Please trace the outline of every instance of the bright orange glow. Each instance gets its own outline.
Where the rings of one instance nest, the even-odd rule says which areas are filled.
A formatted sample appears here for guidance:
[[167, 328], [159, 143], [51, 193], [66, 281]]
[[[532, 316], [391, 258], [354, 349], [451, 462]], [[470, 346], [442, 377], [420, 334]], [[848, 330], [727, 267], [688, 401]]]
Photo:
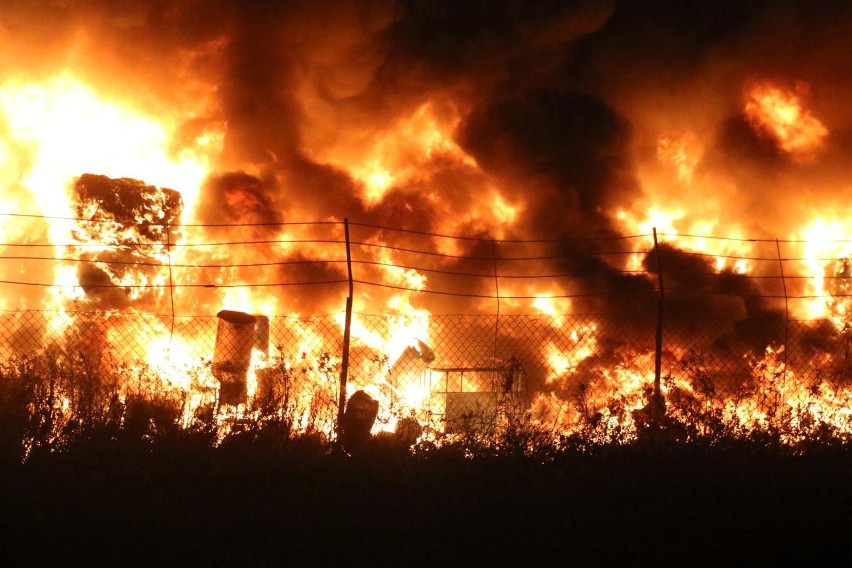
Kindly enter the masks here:
[[660, 161], [674, 169], [678, 181], [685, 184], [692, 183], [694, 172], [699, 160], [696, 149], [696, 138], [693, 133], [689, 132], [679, 137], [669, 134], [660, 135], [657, 144], [657, 156]]
[[[182, 116], [153, 116], [135, 101], [106, 98], [70, 72], [46, 80], [37, 82], [6, 81], [0, 84], [0, 181], [5, 211], [71, 218], [78, 216], [71, 190], [76, 177], [86, 172], [132, 178], [179, 191], [185, 207], [182, 220], [191, 220], [205, 177], [215, 170], [225, 132], [209, 130], [175, 149]], [[457, 228], [495, 238], [495, 248], [525, 228], [526, 213], [540, 213], [530, 194], [510, 187], [494, 173], [483, 171], [453, 138], [463, 113], [426, 102], [364, 135], [365, 144], [305, 149], [318, 162], [338, 167], [353, 179], [368, 210], [389, 197], [416, 198], [438, 212], [432, 225], [449, 234]], [[528, 357], [538, 357], [532, 423], [559, 427], [561, 433], [574, 433], [593, 422], [629, 441], [637, 434], [635, 415], [648, 405], [648, 388], [654, 381], [651, 348], [629, 348], [599, 340], [603, 319], [576, 321], [571, 293], [573, 274], [562, 280], [512, 279], [507, 273], [500, 281], [501, 310], [532, 315], [540, 333]], [[654, 229], [660, 242], [687, 253], [701, 253], [712, 271], [753, 274], [752, 254], [754, 246], [738, 218], [725, 218], [726, 204], [699, 166], [708, 143], [686, 127], [661, 134], [654, 129], [643, 142], [652, 163], [639, 177], [647, 193], [633, 201], [617, 202], [607, 219], [626, 235], [641, 235], [633, 251], [617, 250], [604, 260], [615, 270], [645, 272]], [[368, 264], [384, 287], [357, 293], [350, 337], [365, 363], [346, 394], [362, 389], [379, 402], [381, 411], [373, 432], [393, 432], [402, 416], [424, 422], [447, 410], [447, 402], [432, 400], [430, 369], [433, 316], [420, 300], [443, 275], [403, 264], [406, 255], [384, 247], [387, 236], [376, 230], [367, 239], [376, 247]], [[311, 246], [296, 227], [265, 232], [258, 241], [289, 241], [204, 254], [155, 242], [145, 258], [155, 270], [130, 269], [106, 276], [129, 301], [106, 309], [112, 342], [132, 341], [142, 347], [140, 361], [126, 370], [134, 389], [173, 394], [182, 402], [182, 421], [187, 427], [202, 408], [215, 405], [220, 384], [209, 363], [211, 346], [163, 323], [153, 324], [153, 337], [135, 337], [116, 320], [137, 308], [133, 303], [159, 291], [160, 307], [175, 297], [166, 297], [172, 264], [296, 257]], [[805, 277], [803, 294], [814, 297], [791, 306], [795, 318], [829, 318], [838, 330], [849, 329], [852, 304], [845, 298], [852, 289], [852, 235], [844, 215], [823, 210], [806, 222], [794, 219], [802, 245], [790, 244], [791, 271]], [[263, 391], [271, 373], [277, 379], [301, 378], [292, 387], [294, 428], [307, 427], [317, 400], [336, 400], [341, 360], [322, 332], [296, 319], [281, 323], [301, 361], [286, 360], [279, 346], [253, 347], [246, 382], [247, 400]], [[827, 142], [828, 130], [805, 106], [804, 94], [760, 82], [748, 90], [744, 112], [752, 127], [776, 140], [780, 148], [798, 160], [811, 159]], [[783, 359], [783, 349], [774, 344], [751, 360], [755, 393], [764, 388], [790, 409], [806, 403], [811, 417], [841, 427], [851, 411], [852, 390], [816, 381], [807, 392]], [[133, 222], [109, 222], [95, 228], [76, 221], [44, 220], [47, 236], [59, 255], [84, 244], [89, 255], [111, 251], [115, 243], [140, 241], [139, 223], [152, 220], [142, 215]], [[202, 310], [228, 309], [253, 314], [287, 314], [286, 294], [233, 285], [242, 283], [240, 270], [224, 268], [199, 287], [215, 288]], [[45, 278], [53, 283], [41, 305], [55, 313], [46, 330], [56, 336], [91, 333], [68, 307], [87, 300], [77, 266], [61, 265]], [[765, 426], [771, 418], [767, 404], [752, 395], [734, 403], [704, 398], [695, 385], [681, 377], [668, 377], [662, 389], [667, 396], [684, 395], [715, 408], [726, 419], [748, 427]], [[248, 401], [216, 406], [220, 436], [240, 420], [258, 416]], [[506, 379], [497, 339], [492, 353], [475, 361], [463, 348], [449, 355]], [[435, 248], [446, 254], [465, 254], [468, 243], [427, 234], [417, 238], [436, 239]], [[435, 172], [464, 173], [462, 182], [443, 193], [431, 175]], [[28, 228], [16, 229], [0, 224], [0, 240], [21, 242]], [[329, 435], [334, 431], [334, 416], [323, 416], [309, 426]], [[340, 253], [323, 244], [310, 251], [313, 258], [339, 259]], [[215, 240], [202, 228], [186, 229], [200, 240]], [[118, 365], [111, 353], [96, 354], [108, 368]], [[381, 330], [370, 326], [369, 313], [382, 316]], [[82, 216], [95, 217], [98, 205], [89, 204]], [[474, 394], [507, 394], [508, 388]], [[123, 384], [120, 396], [130, 396], [131, 387]], [[337, 324], [342, 331], [345, 314], [337, 313]], [[0, 309], [9, 301], [0, 296]]]
[[498, 193], [494, 192], [492, 206], [493, 204], [493, 214], [496, 221], [501, 224], [513, 224], [517, 219], [519, 212], [519, 208], [517, 205], [513, 205], [506, 201], [505, 198]]
[[380, 169], [376, 169], [366, 175], [364, 180], [367, 190], [366, 196], [369, 201], [378, 201], [384, 193], [390, 188], [393, 183], [393, 179], [388, 171]]
[[[88, 172], [115, 177], [139, 178], [158, 185], [178, 189], [187, 210], [193, 206], [202, 182], [221, 146], [223, 132], [204, 132], [191, 145], [175, 150], [172, 140], [179, 125], [176, 117], [153, 117], [135, 108], [131, 102], [104, 99], [70, 72], [39, 82], [7, 81], [0, 84], [0, 118], [7, 127], [0, 139], [0, 180], [5, 211], [25, 212], [63, 218], [75, 218], [77, 214], [72, 207], [70, 187], [76, 177]], [[70, 286], [77, 283], [73, 268], [58, 265], [52, 280], [61, 287], [53, 290], [53, 306], [82, 296], [82, 289]], [[53, 220], [48, 223], [48, 238], [57, 245], [56, 255], [63, 256], [63, 246], [74, 242], [68, 221]], [[152, 277], [128, 271], [117, 284], [149, 287], [164, 284], [162, 275]], [[135, 227], [104, 226], [99, 229], [112, 235], [97, 235], [100, 242], [118, 242], [136, 231]], [[90, 254], [98, 251], [93, 242], [87, 244]], [[131, 298], [141, 289], [131, 288]], [[24, 223], [16, 223], [16, 227], [27, 229]]]
[[805, 311], [797, 316], [810, 319], [830, 318], [839, 329], [848, 324], [850, 306], [847, 298], [834, 296], [833, 292], [848, 293], [844, 287], [848, 286], [849, 268], [849, 258], [852, 258], [852, 233], [846, 221], [839, 219], [829, 220], [821, 218], [813, 221], [802, 230], [803, 252], [802, 271], [809, 277], [804, 295], [813, 296], [805, 302]]
[[826, 127], [804, 107], [801, 97], [794, 92], [784, 90], [769, 83], [757, 83], [750, 88], [746, 95], [745, 114], [750, 123], [755, 127], [773, 136], [783, 150], [800, 158], [808, 157], [821, 148], [828, 133]]
[[114, 177], [134, 177], [155, 185], [179, 189], [187, 206], [192, 208], [201, 182], [207, 173], [211, 157], [219, 151], [222, 133], [208, 133], [196, 140], [196, 146], [186, 148], [173, 155], [169, 150], [173, 134], [178, 126], [174, 120], [150, 117], [123, 102], [103, 100], [90, 88], [67, 72], [43, 83], [27, 83], [8, 81], [0, 85], [0, 114], [8, 125], [8, 136], [3, 145], [5, 153], [24, 152], [34, 164], [22, 182], [38, 202], [42, 213], [48, 215], [68, 216], [69, 209], [66, 185], [72, 178], [87, 171]]
[[372, 206], [381, 201], [388, 190], [395, 186], [402, 186], [417, 179], [432, 160], [442, 157], [456, 161], [469, 167], [476, 167], [475, 161], [462, 151], [452, 139], [451, 134], [458, 122], [458, 117], [447, 120], [438, 118], [431, 103], [424, 103], [409, 116], [396, 121], [388, 128], [372, 136], [369, 143], [351, 147], [335, 147], [332, 154], [321, 153], [316, 157], [344, 168], [356, 179], [364, 183], [364, 201]]
[[558, 328], [564, 327], [565, 321], [564, 314], [571, 313], [572, 302], [570, 298], [562, 298], [552, 297], [557, 294], [548, 291], [535, 293], [536, 298], [531, 302], [530, 306], [534, 309], [553, 318], [553, 325]]

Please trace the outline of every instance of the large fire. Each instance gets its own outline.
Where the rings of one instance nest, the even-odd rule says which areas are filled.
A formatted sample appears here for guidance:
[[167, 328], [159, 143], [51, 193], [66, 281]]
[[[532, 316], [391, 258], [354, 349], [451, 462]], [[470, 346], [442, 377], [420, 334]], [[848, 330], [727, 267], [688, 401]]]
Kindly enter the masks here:
[[[121, 382], [115, 387], [122, 402], [144, 394], [177, 397], [183, 428], [213, 407], [221, 432], [271, 411], [289, 415], [294, 430], [334, 433], [339, 382], [347, 271], [343, 218], [350, 218], [355, 272], [349, 378], [345, 399], [361, 389], [380, 404], [373, 434], [418, 424], [421, 438], [438, 442], [474, 411], [493, 412], [563, 436], [588, 430], [623, 441], [639, 436], [657, 378], [672, 418], [703, 417], [742, 429], [762, 428], [780, 416], [829, 425], [849, 434], [852, 391], [832, 378], [806, 377], [810, 365], [839, 369], [839, 354], [819, 345], [849, 333], [852, 239], [841, 201], [781, 210], [754, 198], [751, 213], [731, 204], [744, 185], [760, 178], [725, 152], [742, 137], [743, 154], [761, 164], [779, 151], [792, 181], [773, 171], [773, 183], [804, 188], [831, 145], [831, 122], [807, 106], [819, 87], [742, 78], [724, 133], [714, 140], [696, 117], [658, 119], [661, 110], [637, 112], [637, 149], [630, 145], [615, 111], [583, 94], [525, 95], [504, 94], [488, 107], [474, 79], [407, 99], [386, 97], [387, 108], [348, 94], [335, 97], [314, 70], [287, 71], [297, 84], [277, 109], [298, 115], [277, 127], [269, 124], [281, 85], [260, 85], [244, 100], [233, 93], [192, 106], [151, 79], [151, 90], [106, 89], [96, 69], [70, 64], [30, 75], [0, 70], [0, 188], [4, 215], [0, 230], [4, 314], [43, 311], [49, 316], [35, 351], [58, 345], [79, 351]], [[700, 338], [707, 350], [729, 356], [734, 373], [690, 348], [705, 316], [729, 317], [718, 336]], [[652, 322], [660, 293], [666, 293], [666, 370], [655, 378]], [[790, 360], [789, 325], [819, 320], [831, 326], [807, 328], [806, 355]], [[235, 370], [220, 344], [229, 332], [245, 344], [247, 364]], [[755, 340], [756, 322], [786, 322], [785, 334]], [[194, 56], [214, 59], [229, 41], [216, 37]], [[445, 341], [448, 315], [460, 317], [458, 345]], [[198, 330], [198, 317], [219, 325], [216, 341]], [[358, 84], [381, 85], [383, 67], [374, 66], [375, 78]], [[10, 339], [1, 352], [9, 359], [20, 348]], [[397, 20], [391, 16], [373, 21], [377, 31]], [[530, 327], [528, 336], [511, 326], [520, 320]], [[801, 439], [803, 428], [785, 433], [791, 442]], [[523, 406], [518, 414], [504, 412], [511, 403]], [[583, 143], [560, 141], [575, 134]]]

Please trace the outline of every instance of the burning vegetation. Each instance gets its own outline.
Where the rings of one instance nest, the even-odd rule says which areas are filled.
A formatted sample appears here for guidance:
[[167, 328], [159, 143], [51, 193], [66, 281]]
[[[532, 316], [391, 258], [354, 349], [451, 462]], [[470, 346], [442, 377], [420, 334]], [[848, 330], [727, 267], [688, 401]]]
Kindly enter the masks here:
[[[313, 435], [359, 450], [373, 441], [421, 449], [460, 443], [493, 450], [515, 440], [521, 447], [620, 444], [657, 437], [695, 443], [766, 436], [792, 448], [823, 438], [845, 442], [852, 431], [849, 343], [852, 230], [847, 222], [849, 163], [848, 73], [837, 54], [847, 42], [851, 8], [836, 2], [833, 18], [784, 2], [795, 16], [772, 18], [772, 2], [679, 7], [657, 21], [627, 2], [470, 3], [405, 1], [294, 4], [214, 2], [200, 19], [198, 3], [56, 6], [13, 3], [0, 9], [0, 35], [8, 48], [0, 63], [0, 382], [3, 408], [20, 460], [36, 449], [55, 450], [88, 428], [107, 425], [151, 437], [163, 432], [204, 430], [218, 443], [230, 435], [275, 426], [284, 436]], [[43, 41], [41, 10], [49, 13], [50, 40]]]

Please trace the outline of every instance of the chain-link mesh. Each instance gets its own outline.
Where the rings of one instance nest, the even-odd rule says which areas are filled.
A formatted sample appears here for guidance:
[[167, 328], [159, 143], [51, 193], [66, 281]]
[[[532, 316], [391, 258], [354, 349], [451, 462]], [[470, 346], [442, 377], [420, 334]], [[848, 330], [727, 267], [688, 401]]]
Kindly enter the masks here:
[[[639, 313], [625, 317], [577, 315], [553, 316], [432, 316], [420, 329], [423, 341], [387, 355], [359, 344], [351, 379], [360, 389], [372, 387], [376, 397], [384, 402], [386, 425], [404, 417], [413, 417], [429, 432], [441, 435], [473, 432], [487, 437], [520, 427], [548, 433], [551, 440], [580, 435], [602, 442], [630, 442], [661, 419], [653, 405], [656, 363], [656, 315]], [[663, 421], [681, 439], [717, 441], [726, 437], [745, 437], [770, 432], [783, 442], [796, 443], [827, 434], [844, 437], [850, 429], [849, 350], [847, 332], [829, 321], [789, 321], [773, 318], [745, 327], [735, 319], [671, 323], [663, 329], [660, 357], [660, 391], [665, 405]], [[393, 337], [395, 329], [410, 330], [415, 321], [377, 316], [359, 318], [367, 336]]]
[[[342, 317], [326, 316], [304, 319], [259, 316], [175, 317], [141, 314], [30, 312], [0, 313], [0, 356], [2, 360], [2, 419], [6, 441], [17, 436], [31, 445], [57, 445], [74, 432], [95, 425], [108, 425], [144, 435], [178, 429], [211, 428], [220, 436], [269, 421], [286, 425], [286, 432], [335, 434], [342, 353]], [[598, 316], [465, 315], [412, 317], [355, 315], [351, 342], [348, 396], [361, 389], [380, 404], [374, 430], [436, 441], [462, 435], [493, 439], [518, 428], [547, 433], [550, 441], [583, 435], [596, 441], [621, 442], [635, 439], [655, 418], [652, 402], [655, 377], [655, 314], [619, 318]], [[683, 439], [742, 437], [757, 432], [773, 432], [783, 441], [794, 443], [826, 436], [845, 437], [852, 428], [852, 371], [849, 330], [830, 321], [785, 321], [778, 317], [744, 328], [733, 319], [664, 326], [661, 356], [661, 393], [665, 402], [664, 419]]]
[[[300, 319], [284, 317], [257, 318], [249, 328], [247, 345], [244, 335], [229, 333], [223, 317], [172, 317], [141, 314], [18, 312], [0, 314], [0, 427], [4, 426], [6, 451], [14, 451], [14, 439], [23, 440], [25, 454], [34, 445], [57, 447], [78, 433], [96, 427], [107, 427], [145, 437], [182, 429], [211, 431], [218, 438], [275, 421], [287, 432], [333, 434], [336, 420], [341, 352], [340, 325], [331, 317]], [[238, 361], [234, 352], [248, 347], [248, 357]]]

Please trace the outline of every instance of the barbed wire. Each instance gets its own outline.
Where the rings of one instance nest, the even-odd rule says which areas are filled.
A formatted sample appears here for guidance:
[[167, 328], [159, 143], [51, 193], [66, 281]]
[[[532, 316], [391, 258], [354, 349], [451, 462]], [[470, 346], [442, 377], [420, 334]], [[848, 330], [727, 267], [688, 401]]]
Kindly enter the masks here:
[[[476, 237], [460, 234], [453, 234], [402, 228], [356, 221], [349, 221], [350, 226], [367, 228], [425, 236], [482, 242], [492, 242], [512, 244], [558, 243], [579, 242], [612, 242], [616, 241], [651, 238], [653, 234], [616, 235], [604, 237], [563, 237], [547, 239], [498, 239], [491, 237]], [[277, 221], [244, 223], [167, 223], [145, 219], [145, 225], [179, 228], [230, 228], [292, 226], [342, 226], [345, 220], [305, 221]], [[659, 238], [689, 238], [749, 243], [784, 244], [798, 244], [812, 242], [807, 239], [787, 239], [747, 237], [734, 237], [718, 235], [669, 232], [657, 232]], [[0, 212], [0, 217], [71, 221], [75, 222], [124, 224], [136, 222], [135, 218], [121, 219], [100, 219], [27, 213]], [[841, 243], [852, 243], [851, 239], [818, 239], [822, 242]]]
[[[143, 312], [135, 310], [126, 312], [106, 309], [71, 309], [65, 308], [61, 310], [53, 309], [26, 309], [10, 310], [0, 308], [0, 315], [13, 316], [19, 316], [23, 314], [101, 315], [111, 319], [123, 317], [154, 317], [165, 318], [208, 319], [213, 320], [217, 318], [217, 314], [186, 314], [166, 312], [153, 312], [147, 311]], [[278, 314], [266, 316], [271, 319], [283, 319], [303, 322], [338, 317], [344, 313], [338, 311], [306, 316], [287, 314]]]
[[[500, 300], [540, 299], [541, 295], [504, 295], [451, 292], [432, 289], [422, 289], [355, 279], [354, 283], [395, 290], [402, 291], [452, 296]], [[560, 298], [576, 298], [610, 296], [615, 295], [615, 293], [610, 293], [603, 292], [599, 293], [573, 294], [552, 295], [548, 295], [547, 298], [559, 299]]]
[[[504, 280], [541, 280], [576, 279], [586, 288], [592, 286], [592, 280], [599, 276], [645, 276], [647, 282], [656, 282], [657, 274], [650, 270], [620, 268], [609, 262], [595, 266], [590, 270], [546, 270], [539, 261], [577, 261], [583, 259], [655, 254], [653, 249], [632, 250], [574, 251], [550, 255], [506, 256], [501, 254], [481, 255], [452, 254], [431, 250], [399, 246], [389, 243], [353, 240], [292, 238], [288, 239], [241, 240], [205, 242], [89, 242], [60, 245], [52, 243], [0, 243], [0, 247], [50, 247], [84, 251], [90, 247], [104, 248], [119, 252], [145, 254], [137, 249], [151, 248], [171, 250], [181, 247], [250, 247], [260, 245], [298, 244], [316, 246], [352, 246], [459, 261], [486, 261], [489, 270], [477, 271], [411, 263], [398, 264], [367, 258], [353, 258], [352, 265], [489, 280], [499, 283]], [[304, 265], [337, 267], [347, 261], [341, 258], [321, 259], [302, 258], [255, 262], [172, 263], [170, 259], [162, 262], [149, 258], [117, 259], [38, 255], [3, 255], [0, 260], [22, 262], [26, 261], [63, 262], [194, 270], [214, 269], [219, 270], [286, 267]], [[469, 281], [463, 290], [443, 282], [437, 287], [432, 281], [429, 288], [379, 281], [360, 275], [352, 283], [412, 293], [499, 300], [520, 300], [588, 298], [610, 296], [630, 297], [645, 294], [648, 288], [628, 286], [600, 291], [567, 293], [556, 283], [557, 289], [537, 294], [503, 295], [498, 288], [494, 294], [471, 291]], [[279, 287], [335, 285], [350, 282], [343, 278], [268, 282], [252, 280], [253, 274], [245, 270], [248, 281], [223, 283], [211, 282], [180, 282], [167, 284], [124, 284], [117, 282], [98, 284], [59, 284], [11, 278], [0, 280], [0, 284], [49, 288], [174, 290], [184, 288], [272, 288]], [[718, 280], [759, 281], [799, 281], [814, 278], [805, 274], [766, 274], [748, 274], [731, 270], [713, 270], [709, 262], [705, 267], [690, 269], [671, 262], [672, 268], [663, 267], [664, 273], [689, 277], [707, 277]], [[839, 299], [852, 296], [839, 289], [836, 293], [780, 294], [751, 289], [735, 292], [710, 288], [706, 286], [671, 288], [672, 293], [695, 295], [722, 295], [746, 298]], [[770, 262], [782, 265], [786, 262], [828, 262], [842, 260], [835, 258], [804, 258], [776, 256], [721, 254], [677, 249], [678, 254], [702, 259]], [[464, 237], [360, 223], [353, 224], [360, 227], [444, 238], [464, 238], [468, 240], [530, 244], [564, 243], [566, 239], [516, 240], [499, 241]], [[780, 241], [764, 239], [743, 239], [712, 236], [670, 234], [669, 236], [772, 243], [777, 245]], [[642, 238], [649, 235], [630, 235], [615, 239], [572, 239], [587, 242], [604, 242]], [[851, 277], [842, 273], [819, 275], [823, 281], [845, 281]], [[279, 223], [291, 225], [335, 225], [335, 221]], [[512, 263], [535, 263], [534, 268], [518, 272]], [[265, 222], [218, 226], [244, 227], [270, 225]], [[0, 213], [12, 217], [35, 217], [23, 214]], [[299, 254], [311, 251], [310, 247], [301, 247]], [[79, 222], [83, 219], [62, 218]], [[784, 241], [792, 244], [805, 241]]]
[[[173, 263], [136, 260], [85, 258], [58, 256], [40, 256], [0, 255], [0, 260], [28, 261], [68, 262], [130, 266], [195, 269], [217, 269], [273, 267], [296, 265], [337, 264], [347, 263], [346, 259], [291, 259], [267, 262], [229, 263]], [[353, 259], [351, 262], [356, 265], [373, 266], [466, 277], [494, 279], [494, 273], [480, 273], [456, 270], [439, 269], [421, 265], [399, 264], [377, 261]], [[736, 278], [746, 280], [764, 280], [781, 279], [782, 275], [749, 274], [738, 272], [675, 268], [666, 270], [667, 274], [680, 275], [707, 276], [721, 278]], [[510, 274], [497, 274], [498, 279], [584, 278], [583, 272], [549, 272], [544, 273]], [[614, 274], [643, 274], [652, 275], [652, 270], [631, 270], [608, 267], [607, 272]], [[812, 275], [783, 275], [786, 280], [811, 279]], [[841, 280], [849, 277], [841, 275], [823, 275], [822, 278], [828, 280]], [[519, 258], [515, 259], [488, 259], [491, 260], [528, 260]], [[764, 259], [778, 262], [779, 259]], [[780, 259], [782, 260], [801, 260], [800, 259]], [[542, 257], [534, 257], [536, 261]], [[829, 261], [836, 259], [825, 259]]]
[[299, 282], [250, 283], [221, 284], [215, 283], [194, 283], [163, 285], [123, 284], [119, 283], [103, 284], [70, 284], [16, 281], [8, 280], [0, 280], [0, 284], [43, 287], [50, 288], [71, 288], [94, 289], [139, 289], [164, 290], [184, 288], [242, 288], [265, 287], [298, 286], [329, 285], [333, 284], [348, 283], [347, 279], [340, 280], [330, 280]]
[[[489, 262], [551, 260], [570, 258], [571, 255], [563, 254], [532, 256], [514, 257], [498, 256], [459, 255], [426, 250], [395, 246], [382, 243], [375, 243], [363, 241], [353, 241], [349, 244], [400, 252], [418, 254], [432, 256], [470, 260], [479, 260]], [[647, 254], [648, 251], [631, 251], [610, 251], [588, 252], [578, 253], [582, 256], [588, 256], [592, 257], [603, 256], [622, 256], [634, 254]]]
[[[807, 239], [785, 239], [765, 238], [731, 237], [712, 235], [700, 235], [684, 233], [666, 233], [658, 232], [658, 236], [663, 237], [692, 238], [700, 239], [719, 240], [739, 242], [745, 242], [774, 244], [777, 242], [784, 244], [798, 244], [812, 242]], [[847, 243], [852, 243], [852, 239], [818, 239], [822, 242]]]
[[548, 239], [497, 239], [489, 237], [475, 237], [417, 230], [363, 223], [353, 222], [349, 222], [350, 226], [371, 228], [388, 231], [450, 239], [473, 241], [487, 243], [493, 242], [511, 244], [519, 244], [583, 242], [606, 242], [626, 240], [651, 237], [649, 235], [629, 235], [605, 237], [588, 238], [578, 237], [567, 237]]
[[184, 243], [148, 242], [94, 243], [66, 243], [62, 244], [48, 243], [0, 243], [0, 247], [59, 247], [63, 248], [86, 247], [98, 247], [151, 248], [166, 247], [177, 248], [231, 246], [255, 245], [266, 244], [274, 245], [283, 244], [332, 244], [345, 245], [347, 241], [330, 239], [272, 239], [268, 240], [236, 241]]

